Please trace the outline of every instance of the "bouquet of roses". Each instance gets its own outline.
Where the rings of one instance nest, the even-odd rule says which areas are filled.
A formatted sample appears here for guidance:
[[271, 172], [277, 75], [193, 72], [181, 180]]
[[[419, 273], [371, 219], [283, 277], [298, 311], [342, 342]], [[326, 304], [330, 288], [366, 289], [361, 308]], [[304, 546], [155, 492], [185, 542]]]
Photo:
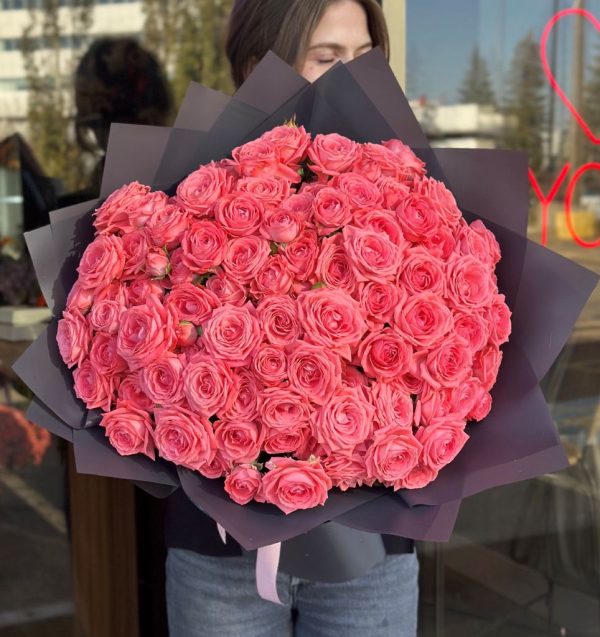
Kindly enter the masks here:
[[310, 578], [353, 578], [382, 558], [380, 533], [442, 541], [450, 535], [461, 499], [479, 491], [562, 468], [567, 461], [538, 383], [557, 356], [598, 277], [526, 239], [529, 200], [526, 156], [511, 151], [431, 149], [380, 51], [374, 50], [308, 84], [278, 58], [269, 54], [232, 98], [192, 83], [173, 128], [115, 125], [111, 131], [100, 199], [50, 213], [51, 224], [26, 236], [45, 299], [56, 317], [14, 368], [35, 393], [28, 417], [73, 443], [78, 471], [127, 479], [162, 497], [179, 488], [248, 550], [283, 542], [282, 559], [288, 572]]
[[304, 128], [289, 122], [233, 150], [232, 158], [200, 167], [180, 183], [173, 198], [134, 181], [113, 192], [95, 212], [96, 237], [85, 249], [57, 331], [62, 360], [74, 370], [74, 392], [90, 408], [104, 410], [100, 423], [118, 453], [160, 457], [213, 479], [225, 476], [224, 489], [240, 505], [253, 499], [274, 504], [286, 513], [323, 504], [332, 486], [345, 489], [378, 483], [398, 489], [425, 487], [466, 443], [465, 422], [486, 417], [501, 358], [499, 346], [509, 338], [510, 312], [498, 291], [494, 269], [501, 256], [497, 241], [480, 220], [467, 225], [450, 191], [441, 182], [427, 177], [424, 163], [400, 140], [360, 144], [336, 133], [311, 137]]

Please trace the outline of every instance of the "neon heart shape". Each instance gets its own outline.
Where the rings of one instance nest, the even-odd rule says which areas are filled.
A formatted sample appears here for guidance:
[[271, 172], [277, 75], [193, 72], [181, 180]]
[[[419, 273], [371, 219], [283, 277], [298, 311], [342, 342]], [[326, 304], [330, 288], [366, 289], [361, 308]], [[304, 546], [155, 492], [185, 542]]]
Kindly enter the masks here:
[[555, 25], [566, 16], [573, 15], [578, 15], [583, 17], [592, 23], [596, 30], [600, 32], [600, 22], [590, 11], [583, 9], [572, 8], [562, 10], [553, 16], [547, 24], [542, 35], [540, 46], [541, 61], [546, 75], [554, 91], [558, 95], [589, 139], [595, 144], [600, 144], [600, 136], [594, 135], [586, 121], [561, 88], [555, 78], [548, 61], [547, 49], [547, 45], [550, 34]]

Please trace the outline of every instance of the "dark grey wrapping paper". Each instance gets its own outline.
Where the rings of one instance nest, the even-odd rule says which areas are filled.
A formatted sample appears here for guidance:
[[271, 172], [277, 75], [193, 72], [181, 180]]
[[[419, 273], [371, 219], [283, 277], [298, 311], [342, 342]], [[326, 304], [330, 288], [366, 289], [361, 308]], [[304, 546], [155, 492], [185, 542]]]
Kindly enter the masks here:
[[[72, 395], [71, 373], [59, 359], [51, 331], [31, 346], [14, 368], [36, 394], [41, 425], [46, 411], [62, 422], [73, 431], [78, 470], [131, 479], [161, 495], [180, 485], [193, 502], [218, 522], [248, 550], [283, 540], [308, 542], [314, 555], [335, 554], [335, 534], [323, 531], [341, 526], [362, 532], [395, 534], [411, 538], [443, 541], [450, 536], [461, 498], [486, 489], [562, 468], [566, 459], [538, 383], [560, 351], [597, 280], [597, 276], [526, 239], [528, 204], [527, 163], [525, 155], [507, 151], [431, 149], [408, 104], [380, 51], [375, 50], [346, 65], [338, 65], [311, 86], [272, 54], [266, 56], [243, 87], [231, 99], [194, 84], [190, 87], [174, 129], [152, 129], [142, 134], [137, 126], [114, 127], [106, 163], [105, 192], [134, 178], [172, 191], [179, 181], [200, 164], [227, 156], [234, 147], [293, 116], [311, 132], [338, 132], [364, 142], [397, 137], [410, 144], [427, 163], [429, 173], [449, 185], [467, 219], [480, 218], [495, 232], [504, 255], [498, 271], [499, 284], [513, 311], [513, 336], [504, 349], [504, 361], [494, 393], [493, 411], [485, 421], [469, 426], [470, 440], [456, 460], [441, 471], [437, 480], [423, 489], [396, 493], [380, 489], [359, 489], [344, 493], [333, 491], [323, 507], [286, 515], [271, 505], [253, 503], [244, 507], [234, 504], [223, 491], [222, 480], [210, 480], [189, 471], [139, 457], [122, 457], [109, 447], [93, 418]], [[79, 207], [57, 211], [51, 215], [51, 229], [29, 234], [27, 240], [39, 276], [56, 316], [63, 310], [66, 294], [76, 277], [77, 261], [91, 237], [91, 211], [96, 201]], [[322, 571], [338, 572], [358, 572], [361, 568], [353, 557], [365, 535], [351, 535], [345, 550], [332, 561], [323, 560]], [[377, 555], [376, 542], [369, 544], [369, 562]], [[311, 574], [326, 576], [315, 567]]]

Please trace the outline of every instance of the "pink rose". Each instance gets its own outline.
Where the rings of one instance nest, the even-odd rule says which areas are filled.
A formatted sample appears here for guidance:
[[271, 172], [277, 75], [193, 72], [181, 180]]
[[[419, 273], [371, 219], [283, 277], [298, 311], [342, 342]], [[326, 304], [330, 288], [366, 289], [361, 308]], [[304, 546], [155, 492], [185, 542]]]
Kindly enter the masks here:
[[475, 405], [472, 410], [468, 413], [466, 417], [468, 420], [481, 421], [489, 415], [492, 405], [492, 398], [490, 392], [483, 392]]
[[375, 409], [374, 419], [379, 429], [387, 427], [397, 428], [404, 427], [412, 431], [413, 417], [413, 402], [411, 396], [408, 392], [395, 388], [390, 383], [376, 382], [371, 385], [371, 391], [372, 399]]
[[60, 354], [62, 359], [69, 368], [81, 364], [89, 352], [92, 340], [92, 331], [88, 322], [79, 310], [65, 310], [63, 313], [63, 318], [58, 321], [57, 334], [57, 341]]
[[365, 374], [353, 365], [348, 364], [344, 364], [342, 368], [342, 386], [351, 388], [360, 389], [367, 398], [368, 396], [369, 380]]
[[237, 306], [243, 306], [247, 300], [245, 287], [233, 277], [228, 275], [224, 271], [219, 269], [215, 275], [208, 278], [205, 284], [205, 289], [216, 296], [222, 304], [229, 304]]
[[260, 382], [269, 387], [277, 387], [282, 386], [287, 376], [287, 362], [286, 355], [281, 346], [263, 344], [257, 349], [252, 362], [252, 368]]
[[327, 235], [350, 223], [352, 216], [348, 197], [341, 191], [335, 188], [330, 187], [326, 187], [318, 191], [313, 201], [313, 212], [319, 235]]
[[152, 216], [163, 211], [168, 205], [168, 196], [161, 191], [147, 193], [138, 206], [130, 211], [129, 219], [132, 229], [138, 229], [144, 227]]
[[222, 198], [215, 204], [215, 220], [229, 235], [237, 237], [251, 235], [257, 231], [261, 224], [264, 216], [265, 210], [263, 201], [249, 193], [233, 193]]
[[307, 423], [295, 422], [290, 427], [282, 428], [272, 428], [266, 430], [263, 447], [266, 452], [273, 454], [292, 453], [297, 457], [303, 456], [305, 449], [311, 438], [311, 428]]
[[300, 394], [306, 396], [312, 403], [323, 404], [341, 381], [341, 365], [339, 356], [328, 349], [321, 346], [316, 346], [303, 342], [298, 342], [292, 349], [288, 357], [288, 376], [290, 387]]
[[124, 279], [135, 277], [143, 272], [147, 253], [149, 248], [149, 238], [146, 229], [139, 229], [127, 233], [123, 236], [122, 245], [125, 258], [124, 266], [122, 275]]
[[89, 409], [94, 409], [99, 408], [105, 411], [110, 410], [112, 399], [114, 392], [114, 379], [98, 372], [87, 358], [73, 371], [74, 389], [76, 396], [82, 400]]
[[225, 257], [227, 250], [227, 237], [223, 229], [215, 223], [209, 220], [200, 220], [191, 224], [189, 228], [183, 235], [181, 245], [183, 252], [182, 260], [186, 267], [198, 273], [202, 273], [210, 270], [221, 264]]
[[444, 419], [439, 423], [433, 423], [425, 427], [419, 428], [416, 434], [416, 438], [423, 445], [423, 463], [435, 471], [439, 471], [444, 466], [451, 462], [457, 455], [463, 447], [469, 437], [464, 430], [465, 422], [461, 420]]
[[437, 478], [438, 472], [425, 464], [419, 463], [411, 471], [402, 481], [402, 488], [411, 489], [417, 489], [422, 488]]
[[99, 235], [86, 248], [77, 269], [79, 275], [79, 283], [86, 288], [98, 288], [106, 286], [122, 275], [125, 262], [125, 254], [121, 237], [110, 235]]
[[364, 315], [360, 306], [351, 296], [341, 290], [321, 288], [305, 292], [298, 297], [298, 311], [299, 319], [305, 333], [305, 339], [310, 342], [325, 347], [349, 360], [351, 359], [351, 351], [356, 348], [366, 330]]
[[185, 255], [183, 250], [180, 246], [170, 254], [170, 262], [171, 268], [169, 274], [169, 278], [172, 285], [176, 285], [184, 283], [191, 283], [194, 279], [194, 273], [184, 262]]
[[286, 294], [291, 288], [293, 281], [293, 277], [288, 267], [286, 260], [280, 255], [275, 255], [268, 258], [257, 273], [250, 285], [250, 291], [254, 298], [258, 300], [270, 295], [277, 295]]
[[184, 348], [193, 346], [196, 342], [198, 338], [198, 329], [193, 323], [186, 321], [181, 321], [176, 325], [177, 346]]
[[421, 443], [414, 437], [411, 430], [401, 426], [384, 428], [374, 431], [373, 442], [366, 452], [365, 461], [368, 477], [381, 482], [386, 486], [392, 486], [395, 491], [404, 486], [402, 482], [410, 473], [418, 463], [422, 447]]
[[103, 333], [99, 333], [94, 336], [90, 350], [90, 354], [89, 359], [95, 370], [100, 374], [108, 376], [112, 376], [126, 370], [127, 364], [117, 351], [117, 340], [116, 336]]
[[420, 247], [414, 247], [405, 251], [398, 279], [411, 295], [427, 292], [442, 296], [445, 290], [445, 284], [444, 263], [433, 257], [427, 250]]
[[226, 169], [210, 164], [201, 167], [186, 177], [177, 188], [176, 200], [178, 204], [195, 217], [203, 217], [210, 214], [215, 203], [230, 192], [233, 187], [233, 180], [230, 174]]
[[248, 195], [254, 200], [260, 201], [265, 211], [277, 206], [290, 195], [290, 185], [288, 181], [271, 177], [246, 177], [239, 180], [236, 185], [236, 194]]
[[257, 236], [248, 236], [234, 239], [230, 241], [226, 247], [225, 256], [223, 262], [223, 266], [226, 272], [241, 283], [245, 284], [250, 282], [256, 275], [267, 260], [270, 254], [270, 246], [267, 240]]
[[383, 176], [401, 179], [405, 172], [405, 164], [400, 156], [391, 149], [382, 144], [365, 143], [362, 147], [364, 156], [366, 160], [377, 166], [380, 172]]
[[390, 328], [384, 328], [382, 331], [371, 333], [361, 342], [358, 348], [357, 356], [364, 371], [368, 376], [379, 379], [391, 379], [403, 375], [411, 370], [413, 355], [412, 347], [401, 334]]
[[261, 473], [256, 467], [250, 464], [242, 464], [233, 468], [230, 473], [225, 477], [224, 488], [233, 501], [241, 505], [245, 505], [257, 497], [260, 493], [262, 488]]
[[295, 342], [300, 336], [301, 330], [298, 318], [296, 302], [287, 295], [271, 295], [263, 298], [257, 306], [257, 313], [261, 329], [267, 341], [274, 345], [285, 345]]
[[259, 397], [259, 410], [261, 421], [265, 429], [264, 450], [272, 454], [297, 452], [305, 446], [311, 434], [309, 419], [310, 409], [308, 399], [286, 388], [272, 388], [262, 391]]
[[126, 306], [131, 307], [145, 305], [147, 301], [150, 297], [154, 298], [156, 302], [160, 303], [165, 294], [165, 290], [157, 280], [149, 280], [146, 275], [141, 275], [130, 281], [126, 290]]
[[267, 463], [268, 473], [263, 476], [263, 492], [266, 502], [273, 504], [283, 511], [286, 515], [300, 509], [308, 509], [324, 504], [328, 496], [328, 490], [332, 488], [332, 483], [319, 462], [303, 461], [282, 457], [274, 457]]
[[129, 404], [124, 404], [120, 407], [103, 415], [100, 424], [104, 429], [110, 443], [120, 455], [125, 456], [141, 453], [153, 460], [155, 460], [152, 422], [148, 413]]
[[231, 462], [223, 458], [218, 450], [212, 461], [212, 462], [204, 464], [199, 470], [200, 474], [210, 479], [216, 479], [226, 475], [227, 472], [232, 469]]
[[171, 250], [179, 245], [184, 234], [188, 228], [190, 223], [190, 217], [180, 206], [171, 203], [166, 205], [161, 209], [153, 213], [146, 223], [146, 228], [151, 242], [154, 246], [165, 248]]
[[383, 196], [383, 205], [386, 209], [395, 210], [402, 200], [403, 200], [410, 194], [410, 189], [407, 184], [399, 182], [397, 179], [385, 176], [376, 181], [376, 185]]
[[313, 420], [313, 429], [315, 437], [328, 453], [345, 450], [350, 451], [367, 440], [373, 432], [374, 407], [364, 398], [360, 390], [340, 387], [334, 391], [315, 414]]
[[332, 481], [333, 486], [338, 487], [341, 491], [345, 491], [351, 488], [359, 487], [370, 482], [367, 477], [367, 473], [364, 454], [355, 450], [351, 452], [347, 451], [343, 451], [331, 453], [324, 457], [322, 461], [323, 466], [326, 473]]
[[128, 304], [128, 287], [129, 283], [126, 284], [121, 281], [116, 280], [108, 285], [94, 291], [94, 302], [96, 303], [100, 301], [107, 300], [115, 301], [122, 306]]
[[396, 327], [402, 336], [412, 344], [418, 347], [431, 348], [443, 339], [446, 334], [453, 328], [453, 318], [451, 312], [436, 295], [429, 293], [423, 293], [409, 298], [403, 306], [397, 307], [394, 316], [394, 320]]
[[177, 318], [172, 308], [165, 308], [154, 296], [149, 296], [146, 300], [146, 304], [132, 307], [123, 313], [117, 339], [117, 351], [127, 362], [130, 369], [134, 371], [146, 365], [174, 347], [177, 339], [176, 332]]
[[417, 243], [423, 243], [428, 237], [437, 232], [441, 222], [441, 218], [433, 201], [427, 197], [414, 192], [402, 201], [401, 201], [395, 210], [397, 219], [403, 231], [405, 237], [410, 241]]
[[473, 364], [473, 375], [481, 381], [486, 391], [489, 391], [495, 384], [502, 359], [502, 353], [497, 345], [490, 344], [475, 354]]
[[95, 299], [95, 290], [92, 288], [84, 288], [79, 281], [76, 281], [69, 292], [66, 304], [66, 310], [71, 311], [78, 311], [84, 314], [90, 310]]
[[145, 258], [144, 269], [146, 273], [149, 277], [160, 279], [166, 277], [170, 270], [170, 264], [168, 254], [164, 248], [151, 247], [148, 251]]
[[309, 146], [311, 142], [311, 138], [303, 126], [287, 125], [288, 124], [275, 127], [261, 136], [262, 139], [275, 147], [278, 151], [281, 161], [290, 166], [295, 167], [301, 164], [306, 155]]
[[424, 363], [421, 364], [421, 373], [424, 378], [433, 388], [446, 387], [455, 387], [469, 375], [472, 365], [472, 353], [467, 344], [461, 337], [453, 336], [445, 340], [438, 346], [430, 350]]
[[214, 460], [217, 447], [216, 439], [210, 421], [180, 406], [171, 406], [154, 410], [155, 422], [154, 440], [159, 454], [163, 458], [176, 464], [197, 471]]
[[153, 409], [154, 405], [153, 401], [144, 393], [140, 383], [142, 371], [139, 371], [125, 375], [119, 385], [118, 390], [117, 406], [120, 407], [124, 404], [128, 403], [140, 410], [149, 411]]
[[414, 191], [426, 197], [433, 202], [437, 211], [445, 225], [452, 229], [456, 227], [459, 221], [462, 217], [462, 214], [451, 191], [447, 189], [443, 183], [430, 177], [422, 177], [414, 183]]
[[334, 188], [338, 189], [346, 195], [348, 199], [351, 211], [354, 213], [359, 210], [366, 209], [380, 208], [383, 203], [383, 196], [375, 184], [372, 183], [364, 177], [355, 173], [344, 173], [334, 178], [331, 183]]
[[391, 211], [380, 209], [363, 209], [355, 213], [353, 217], [353, 224], [357, 227], [369, 230], [386, 235], [391, 242], [398, 248], [401, 253], [404, 253], [408, 245], [405, 239], [399, 224]]
[[470, 420], [469, 416], [473, 411], [477, 411], [478, 406], [484, 398], [486, 392], [481, 383], [476, 377], [470, 377], [451, 389], [449, 398], [450, 408], [449, 413], [455, 414], [462, 420]]
[[165, 307], [172, 307], [179, 321], [184, 321], [189, 322], [196, 326], [204, 324], [210, 317], [213, 311], [222, 304], [215, 294], [206, 288], [188, 283], [183, 283], [178, 285], [174, 285], [165, 302]]
[[405, 290], [391, 283], [385, 282], [368, 281], [359, 285], [358, 296], [360, 304], [366, 316], [366, 321], [370, 330], [380, 330], [385, 323], [391, 323], [394, 311], [396, 307], [405, 301], [406, 295]]
[[414, 422], [416, 426], [423, 425], [428, 425], [437, 420], [441, 421], [446, 417], [451, 414], [458, 416], [458, 412], [455, 414], [453, 410], [457, 405], [453, 398], [454, 389], [441, 388], [437, 389], [426, 383], [416, 403], [414, 417]]
[[490, 326], [478, 312], [455, 312], [454, 317], [454, 333], [466, 341], [471, 351], [475, 352], [483, 348], [487, 343], [489, 336]]
[[481, 220], [477, 220], [468, 225], [462, 225], [458, 238], [458, 246], [462, 255], [470, 255], [492, 268], [500, 261], [500, 249], [497, 241], [492, 232], [487, 229]]
[[151, 362], [142, 369], [140, 380], [142, 388], [148, 397], [156, 404], [165, 406], [169, 406], [181, 402], [183, 398], [183, 380], [182, 375], [184, 367], [181, 357], [171, 352], [167, 352], [161, 357]]
[[305, 223], [312, 214], [312, 204], [315, 195], [304, 188], [312, 184], [303, 183], [300, 191], [294, 194], [292, 194], [280, 204], [279, 209], [288, 213], [297, 219]]
[[450, 305], [455, 308], [465, 310], [484, 307], [490, 305], [497, 292], [495, 277], [491, 269], [470, 255], [452, 257], [448, 264], [446, 280], [447, 297]]
[[249, 463], [255, 461], [260, 452], [263, 439], [263, 433], [260, 424], [255, 421], [236, 421], [218, 420], [214, 426], [214, 432], [220, 454], [227, 460], [234, 463]]
[[232, 156], [237, 168], [242, 175], [246, 177], [276, 177], [288, 180], [294, 183], [300, 181], [300, 176], [295, 168], [289, 167], [283, 162], [278, 145], [268, 141], [263, 138], [260, 138], [233, 149]]
[[319, 245], [316, 232], [311, 230], [306, 230], [293, 241], [280, 249], [279, 253], [284, 257], [288, 264], [290, 271], [294, 274], [296, 279], [301, 282], [309, 280], [314, 273], [319, 253]]
[[421, 245], [426, 248], [432, 257], [447, 261], [455, 249], [456, 240], [451, 230], [446, 226], [440, 225], [433, 233], [427, 236]]
[[402, 258], [402, 251], [390, 241], [387, 235], [367, 229], [347, 225], [343, 230], [344, 246], [358, 281], [373, 280], [381, 282], [394, 280], [400, 266]]
[[353, 141], [336, 133], [330, 134], [319, 134], [315, 136], [308, 150], [308, 156], [310, 161], [309, 168], [323, 180], [328, 176], [334, 176], [344, 172], [350, 168], [355, 161], [359, 158], [361, 151], [360, 145]]
[[191, 409], [199, 413], [202, 417], [209, 418], [216, 414], [225, 412], [233, 406], [236, 396], [238, 379], [226, 364], [209, 356], [200, 354], [183, 369], [183, 391]]
[[259, 386], [255, 375], [249, 368], [237, 368], [233, 371], [234, 385], [237, 389], [229, 405], [227, 410], [218, 413], [219, 417], [225, 420], [235, 420], [252, 421], [258, 418], [258, 400]]
[[201, 339], [209, 354], [233, 367], [238, 367], [248, 365], [255, 353], [262, 339], [262, 335], [255, 308], [248, 302], [245, 306], [239, 307], [227, 305], [217, 308], [207, 322]]
[[279, 243], [288, 243], [294, 241], [298, 236], [304, 226], [304, 219], [297, 213], [289, 211], [280, 207], [271, 209], [266, 212], [264, 218], [263, 223], [260, 229], [260, 234], [267, 239]]
[[499, 346], [507, 341], [511, 332], [511, 312], [506, 303], [504, 295], [495, 295], [490, 306], [484, 309], [483, 315], [490, 329], [490, 341], [494, 344]]
[[363, 152], [351, 168], [351, 172], [359, 175], [374, 183], [378, 182], [378, 180], [382, 178], [383, 174], [380, 166], [375, 163]]
[[121, 232], [127, 232], [133, 228], [130, 218], [143, 203], [147, 194], [150, 190], [150, 187], [134, 181], [114, 191], [94, 213], [95, 218], [94, 225], [99, 234], [107, 234]]
[[343, 244], [343, 238], [341, 234], [337, 234], [329, 238], [326, 238], [321, 241], [321, 248], [318, 259], [315, 274], [317, 279], [328, 287], [342, 290], [352, 295], [356, 288], [357, 283], [352, 264]]
[[391, 139], [382, 142], [382, 146], [394, 153], [400, 161], [402, 168], [400, 177], [404, 181], [411, 182], [416, 178], [424, 175], [426, 171], [424, 162], [416, 156], [412, 149], [397, 139]]
[[423, 391], [425, 383], [418, 370], [414, 370], [394, 379], [391, 381], [390, 385], [397, 389], [399, 389], [412, 395], [419, 396]]

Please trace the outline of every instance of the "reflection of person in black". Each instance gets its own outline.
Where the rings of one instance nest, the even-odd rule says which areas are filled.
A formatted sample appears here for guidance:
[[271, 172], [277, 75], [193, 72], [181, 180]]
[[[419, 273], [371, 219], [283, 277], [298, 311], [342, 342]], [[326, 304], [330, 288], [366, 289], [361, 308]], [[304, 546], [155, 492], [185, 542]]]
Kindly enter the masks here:
[[77, 141], [82, 150], [99, 158], [91, 173], [88, 185], [84, 190], [67, 195], [58, 202], [62, 206], [70, 205], [98, 196], [111, 123], [124, 123], [162, 126], [167, 124], [172, 110], [172, 100], [170, 89], [160, 66], [154, 56], [143, 48], [133, 38], [102, 38], [94, 41], [82, 57], [75, 74], [75, 99], [76, 111], [75, 128]]
[[[355, 580], [339, 583], [321, 583], [278, 574], [278, 587], [283, 607], [263, 600], [256, 593], [253, 557], [243, 554], [240, 546], [231, 537], [225, 545], [218, 536], [216, 523], [193, 506], [180, 490], [168, 498], [166, 526], [168, 552], [166, 585], [170, 637], [209, 637], [213, 635], [280, 637], [291, 635], [311, 637], [414, 637], [416, 632], [417, 588], [418, 565], [412, 541], [383, 535], [387, 556], [383, 562]], [[239, 86], [262, 57], [271, 50], [293, 66], [309, 81], [313, 81], [338, 62], [347, 62], [378, 45], [387, 53], [388, 36], [383, 14], [375, 0], [236, 0], [230, 20], [227, 50], [235, 83]]]

